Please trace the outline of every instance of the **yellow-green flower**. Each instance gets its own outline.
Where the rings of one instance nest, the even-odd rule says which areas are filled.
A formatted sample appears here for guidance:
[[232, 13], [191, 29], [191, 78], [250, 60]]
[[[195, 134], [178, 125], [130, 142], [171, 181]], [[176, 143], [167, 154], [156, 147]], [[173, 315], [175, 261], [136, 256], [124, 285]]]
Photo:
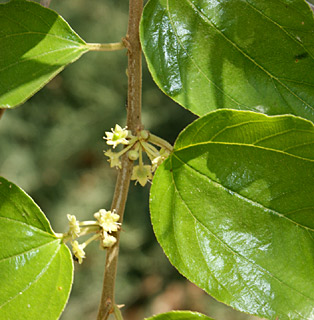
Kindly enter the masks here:
[[117, 123], [114, 130], [112, 127], [112, 132], [105, 132], [106, 136], [104, 139], [107, 140], [107, 144], [110, 145], [114, 146], [112, 147], [115, 148], [118, 144], [122, 144], [126, 145], [130, 142], [126, 139], [128, 135], [128, 130], [125, 128], [121, 128]]
[[69, 221], [69, 233], [72, 237], [72, 239], [74, 239], [78, 237], [80, 233], [81, 230], [80, 229], [79, 222], [74, 215], [67, 214], [67, 217]]
[[114, 209], [113, 212], [109, 211], [104, 210], [106, 209], [101, 209], [96, 213], [95, 212], [94, 216], [97, 220], [99, 224], [104, 231], [105, 232], [116, 232], [118, 229], [120, 225], [120, 223], [118, 223], [120, 216], [114, 212], [116, 211]]
[[109, 156], [108, 162], [110, 162], [110, 167], [116, 167], [121, 168], [121, 162], [119, 158], [119, 154], [111, 151], [112, 150], [109, 150], [104, 153], [108, 158]]
[[84, 249], [86, 245], [84, 243], [80, 245], [77, 241], [74, 241], [70, 244], [72, 244], [72, 251], [74, 255], [78, 260], [78, 261], [81, 265], [83, 259], [85, 258], [85, 254]]
[[147, 182], [153, 178], [152, 173], [152, 167], [149, 165], [141, 165], [143, 166], [138, 165], [136, 166], [134, 166], [133, 169], [131, 180], [136, 180], [136, 182], [138, 182], [143, 186], [145, 186]]
[[104, 247], [110, 247], [114, 244], [115, 244], [117, 240], [114, 236], [110, 235], [106, 232], [104, 232], [104, 237], [102, 241], [103, 248]]

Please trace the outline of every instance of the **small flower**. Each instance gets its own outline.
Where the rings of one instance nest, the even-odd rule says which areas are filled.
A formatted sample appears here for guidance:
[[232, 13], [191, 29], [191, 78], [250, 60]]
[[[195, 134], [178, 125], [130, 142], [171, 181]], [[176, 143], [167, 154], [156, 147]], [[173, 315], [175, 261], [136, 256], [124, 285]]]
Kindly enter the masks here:
[[104, 210], [106, 209], [101, 209], [96, 213], [95, 212], [94, 216], [98, 221], [99, 224], [105, 232], [115, 232], [118, 230], [120, 223], [118, 223], [120, 216], [114, 212], [116, 211], [114, 209], [113, 212], [109, 211]]
[[103, 247], [110, 247], [114, 244], [115, 244], [117, 240], [114, 236], [110, 235], [106, 232], [104, 232], [104, 239], [103, 237], [102, 243]]
[[143, 186], [145, 186], [148, 180], [150, 180], [153, 178], [152, 173], [152, 168], [150, 165], [146, 165], [142, 166], [136, 165], [138, 166], [134, 166], [133, 169], [131, 180], [136, 180], [136, 182], [138, 182]]
[[78, 237], [80, 233], [81, 229], [80, 231], [79, 221], [77, 221], [75, 216], [73, 215], [67, 214], [67, 217], [69, 221], [69, 233], [72, 237], [72, 239], [74, 239]]
[[122, 144], [126, 145], [129, 144], [129, 141], [125, 139], [128, 137], [128, 131], [126, 128], [122, 128], [117, 124], [116, 123], [115, 129], [110, 129], [113, 131], [111, 132], [105, 132], [106, 135], [107, 136], [103, 138], [106, 139], [108, 145], [112, 145], [114, 149], [118, 144]]
[[86, 245], [84, 243], [80, 245], [77, 241], [74, 241], [70, 244], [72, 244], [72, 249], [74, 256], [79, 260], [77, 261], [81, 264], [83, 259], [85, 258], [85, 254], [84, 249]]
[[104, 153], [108, 158], [109, 156], [108, 162], [110, 162], [110, 167], [116, 167], [121, 168], [121, 162], [119, 158], [119, 154], [111, 151], [112, 150], [109, 150]]
[[141, 130], [140, 135], [142, 139], [147, 140], [149, 137], [149, 132], [146, 130]]

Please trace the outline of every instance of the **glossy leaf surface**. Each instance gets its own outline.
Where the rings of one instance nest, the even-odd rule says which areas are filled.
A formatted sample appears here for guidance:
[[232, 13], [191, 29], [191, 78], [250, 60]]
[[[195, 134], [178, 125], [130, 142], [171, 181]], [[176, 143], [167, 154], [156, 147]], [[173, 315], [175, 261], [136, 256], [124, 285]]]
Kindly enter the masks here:
[[0, 302], [0, 319], [21, 319], [32, 320], [37, 319], [54, 320], [59, 317], [65, 305], [69, 295], [72, 283], [72, 258], [68, 248], [54, 234], [45, 216], [29, 196], [12, 183], [0, 177], [0, 236], [1, 240], [0, 251], [0, 269], [1, 279]]
[[201, 116], [217, 108], [228, 108], [257, 111], [269, 114], [282, 114], [291, 113], [314, 121], [314, 72], [309, 71], [314, 69], [314, 23], [313, 14], [308, 5], [302, 0], [217, 0], [150, 0], [145, 8], [141, 25], [141, 42], [149, 68], [155, 81], [164, 92], [184, 107]]
[[51, 10], [43, 7], [36, 3], [22, 0], [15, 0], [0, 5], [0, 108], [12, 108], [22, 103], [39, 90], [68, 64], [76, 60], [88, 49], [85, 43], [69, 26], [58, 14]]
[[271, 117], [251, 112], [228, 110], [220, 110], [211, 113], [195, 121], [182, 132], [176, 142], [173, 153], [158, 169], [153, 180], [150, 203], [152, 223], [158, 240], [172, 264], [186, 277], [217, 299], [239, 310], [270, 319], [310, 319], [314, 311], [314, 193], [314, 128], [311, 122], [292, 116], [279, 116]]
[[146, 319], [147, 320], [212, 320], [212, 319], [202, 314], [196, 312], [184, 311], [171, 311], [173, 312], [169, 312], [157, 315]]

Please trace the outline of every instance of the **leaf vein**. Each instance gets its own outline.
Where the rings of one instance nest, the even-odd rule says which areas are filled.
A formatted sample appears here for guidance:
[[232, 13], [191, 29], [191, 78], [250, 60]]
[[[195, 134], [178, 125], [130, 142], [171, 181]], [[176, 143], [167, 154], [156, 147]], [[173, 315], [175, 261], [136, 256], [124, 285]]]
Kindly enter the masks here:
[[[242, 255], [238, 252], [233, 249], [223, 241], [215, 234], [210, 230], [199, 220], [197, 218], [191, 211], [182, 197], [180, 197], [185, 204], [188, 209], [189, 212], [193, 218], [197, 220], [199, 224], [205, 228], [211, 234], [229, 251], [233, 254], [239, 257], [239, 258], [247, 261], [253, 265], [263, 273], [266, 274], [281, 284], [285, 286], [299, 294], [309, 300], [312, 301], [313, 299], [305, 295], [301, 292], [287, 284], [275, 276], [269, 271], [265, 269], [254, 261]], [[191, 170], [202, 176], [204, 178], [210, 182], [219, 186], [228, 191], [231, 191], [220, 184], [214, 181], [205, 175], [196, 170], [190, 166], [178, 157], [177, 155], [173, 154], [176, 158]], [[248, 200], [248, 202], [253, 202], [252, 200], [245, 198], [241, 196], [235, 192], [232, 191], [234, 194], [245, 200]], [[265, 211], [272, 211], [274, 210], [267, 209], [267, 207]], [[304, 228], [309, 232], [309, 230], [314, 231], [308, 228]], [[260, 207], [264, 208], [266, 207], [262, 206]], [[281, 214], [278, 215], [282, 216]]]
[[[76, 47], [68, 47], [66, 48], [62, 48], [54, 50], [44, 52], [35, 56], [29, 57], [21, 61], [17, 61], [4, 67], [5, 68], [0, 69], [0, 72], [2, 72], [5, 70], [15, 66], [15, 65], [19, 65], [24, 63], [25, 62], [31, 61], [38, 58], [58, 52], [66, 51], [66, 50], [74, 48], [78, 48]], [[73, 50], [67, 55], [70, 55], [74, 53], [76, 51], [80, 51], [78, 50]], [[57, 59], [54, 64], [54, 65], [61, 59], [60, 57], [58, 61]], [[66, 56], [61, 57], [64, 59]], [[38, 73], [34, 73], [34, 75], [36, 74]], [[48, 65], [51, 66], [53, 65]]]
[[59, 239], [55, 239], [55, 240], [42, 244], [36, 247], [34, 247], [29, 250], [27, 250], [23, 252], [10, 256], [5, 257], [0, 259], [0, 263], [4, 262], [5, 261], [9, 260], [13, 258], [19, 257], [37, 250], [38, 249], [48, 246], [49, 246], [58, 240], [59, 241], [60, 241]]
[[60, 248], [58, 247], [57, 246], [56, 250], [49, 261], [48, 262], [38, 275], [37, 275], [35, 279], [29, 283], [28, 284], [27, 286], [18, 292], [15, 296], [11, 297], [1, 305], [0, 304], [0, 308], [1, 308], [15, 299], [26, 291], [41, 278], [44, 274], [49, 268], [51, 264], [58, 252]]
[[253, 200], [247, 197], [245, 197], [241, 195], [235, 191], [228, 188], [218, 182], [213, 180], [204, 174], [200, 172], [196, 169], [192, 167], [187, 163], [182, 160], [177, 154], [173, 153], [173, 157], [174, 156], [181, 162], [186, 166], [196, 173], [203, 177], [215, 185], [221, 188], [227, 192], [230, 193], [230, 192], [239, 199], [261, 209], [265, 212], [271, 214], [273, 214], [279, 217], [287, 220], [293, 224], [303, 229], [308, 230], [314, 231], [314, 229], [304, 226], [290, 219], [283, 214], [273, 209], [265, 207], [264, 205]]
[[285, 33], [286, 33], [289, 38], [290, 38], [299, 45], [314, 59], [314, 57], [311, 53], [311, 52], [307, 50], [307, 48], [292, 35], [282, 26], [271, 18], [271, 17], [268, 16], [263, 12], [250, 3], [248, 0], [246, 0], [245, 3], [257, 12], [262, 16], [264, 17], [276, 26]]
[[314, 109], [314, 106], [312, 106], [305, 101], [299, 96], [295, 93], [289, 87], [283, 83], [275, 76], [271, 73], [269, 71], [256, 61], [248, 54], [244, 51], [234, 42], [230, 39], [219, 29], [211, 22], [209, 18], [204, 15], [190, 0], [185, 0], [191, 7], [194, 11], [198, 12], [199, 16], [200, 17], [210, 26], [218, 32], [220, 36], [228, 42], [238, 51], [246, 58], [250, 61], [272, 79], [273, 78], [279, 83], [288, 91], [306, 105], [311, 109]]
[[248, 107], [243, 105], [239, 102], [234, 99], [233, 97], [228, 94], [206, 75], [201, 68], [196, 62], [189, 52], [184, 46], [180, 40], [179, 36], [178, 35], [174, 26], [174, 24], [170, 15], [169, 2], [169, 0], [167, 0], [168, 17], [173, 30], [178, 41], [178, 42], [187, 55], [198, 70], [204, 77], [207, 81], [216, 87], [220, 92], [231, 100], [236, 104], [239, 106], [244, 106], [242, 107], [248, 108]]

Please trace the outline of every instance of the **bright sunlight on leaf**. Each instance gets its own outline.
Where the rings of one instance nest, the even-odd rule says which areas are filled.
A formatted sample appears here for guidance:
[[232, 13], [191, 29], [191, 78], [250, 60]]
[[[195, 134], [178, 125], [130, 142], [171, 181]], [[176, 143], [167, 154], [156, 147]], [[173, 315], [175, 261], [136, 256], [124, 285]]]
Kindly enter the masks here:
[[43, 7], [36, 3], [22, 0], [12, 0], [10, 3], [0, 4], [0, 108], [12, 108], [22, 103], [29, 98], [40, 89], [57, 74], [68, 64], [75, 61], [84, 53], [89, 50], [85, 43], [69, 26], [58, 14], [51, 10]]
[[239, 310], [270, 319], [310, 319], [314, 311], [314, 285], [313, 280], [314, 266], [314, 128], [311, 122], [292, 116], [277, 116], [271, 117], [247, 111], [221, 110], [211, 113], [197, 120], [181, 133], [175, 145], [173, 153], [158, 169], [153, 180], [150, 203], [152, 222], [158, 240], [173, 265], [186, 277], [217, 299]]
[[0, 236], [1, 240], [0, 253], [0, 269], [1, 279], [0, 302], [0, 319], [19, 319], [32, 320], [37, 319], [54, 320], [59, 317], [68, 299], [72, 283], [72, 272], [73, 268], [71, 255], [68, 248], [54, 234], [45, 216], [29, 196], [12, 183], [0, 177]]
[[262, 0], [223, 0], [219, 1], [209, 0], [150, 0], [145, 8], [141, 25], [141, 41], [149, 68], [155, 81], [164, 92], [184, 107], [201, 116], [217, 108], [228, 108], [257, 111], [269, 114], [282, 114], [291, 113], [314, 121], [314, 24], [313, 13], [304, 0]]

